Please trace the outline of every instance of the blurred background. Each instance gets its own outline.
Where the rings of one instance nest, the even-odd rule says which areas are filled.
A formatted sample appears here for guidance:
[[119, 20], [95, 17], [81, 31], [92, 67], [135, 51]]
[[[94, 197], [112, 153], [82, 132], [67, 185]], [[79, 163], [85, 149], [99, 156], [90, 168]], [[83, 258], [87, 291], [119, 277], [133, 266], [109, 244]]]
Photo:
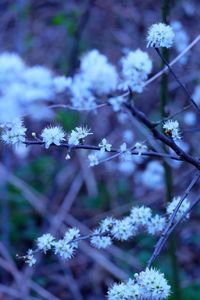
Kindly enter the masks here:
[[[156, 212], [162, 212], [166, 202], [165, 176], [162, 161], [138, 157], [127, 164], [116, 159], [92, 168], [88, 166], [87, 151], [74, 151], [70, 160], [65, 160], [66, 150], [53, 148], [47, 150], [39, 146], [15, 149], [0, 144], [0, 299], [41, 299], [56, 300], [60, 299], [93, 300], [104, 299], [107, 289], [113, 282], [125, 279], [144, 268], [152, 252], [157, 238], [143, 235], [124, 243], [117, 243], [106, 251], [99, 251], [91, 247], [89, 243], [82, 242], [76, 256], [68, 262], [61, 261], [53, 255], [42, 255], [37, 264], [32, 268], [27, 267], [24, 262], [16, 259], [16, 254], [23, 255], [28, 248], [32, 248], [37, 237], [46, 232], [51, 232], [58, 238], [62, 237], [68, 226], [78, 227], [85, 235], [104, 217], [111, 215], [119, 218], [127, 214], [133, 205], [148, 205]], [[10, 84], [10, 79], [16, 70], [23, 72], [24, 64], [30, 67], [28, 76], [34, 77], [34, 82], [48, 82], [49, 71], [57, 75], [72, 76], [78, 68], [81, 55], [92, 49], [97, 49], [107, 57], [118, 68], [120, 59], [127, 50], [146, 49], [145, 37], [149, 26], [162, 20], [162, 1], [112, 0], [103, 1], [97, 0], [48, 0], [0, 0], [0, 123], [11, 120], [19, 114], [24, 115], [29, 137], [34, 132], [40, 132], [47, 124], [60, 125], [69, 133], [75, 126], [83, 124], [88, 126], [94, 134], [88, 142], [97, 145], [104, 136], [116, 147], [125, 142], [130, 146], [149, 137], [147, 131], [139, 123], [123, 112], [114, 113], [110, 107], [103, 107], [94, 112], [81, 112], [73, 110], [47, 108], [52, 104], [69, 104], [69, 99], [49, 93], [49, 91], [42, 92]], [[178, 247], [174, 250], [177, 255], [178, 270], [173, 268], [173, 261], [168, 246], [156, 263], [166, 275], [170, 283], [175, 287], [174, 272], [178, 272], [182, 292], [180, 300], [191, 300], [200, 299], [200, 232], [199, 223], [200, 207], [192, 215], [190, 221], [183, 224], [176, 234]], [[177, 0], [172, 2], [169, 21], [178, 33], [174, 49], [170, 53], [171, 59], [178, 55], [199, 33], [200, 5], [199, 1], [192, 1]], [[199, 53], [200, 47], [198, 43], [180, 62], [175, 65], [176, 73], [200, 102], [199, 74], [200, 66]], [[199, 154], [199, 125], [195, 110], [190, 110], [178, 117], [184, 136], [181, 146], [192, 153]], [[160, 120], [159, 98], [160, 94], [160, 78], [148, 86], [142, 94], [136, 97], [137, 105], [153, 120]], [[186, 164], [169, 162], [172, 171], [174, 196], [181, 194], [188, 185], [193, 169]], [[182, 108], [187, 100], [173, 78], [169, 77], [169, 100], [166, 110], [170, 113]], [[161, 64], [153, 50], [147, 50], [153, 62], [153, 74], [159, 71]], [[190, 197], [194, 199], [199, 189], [194, 190]], [[148, 143], [153, 147], [155, 142], [150, 139]], [[179, 300], [172, 294], [171, 299]]]

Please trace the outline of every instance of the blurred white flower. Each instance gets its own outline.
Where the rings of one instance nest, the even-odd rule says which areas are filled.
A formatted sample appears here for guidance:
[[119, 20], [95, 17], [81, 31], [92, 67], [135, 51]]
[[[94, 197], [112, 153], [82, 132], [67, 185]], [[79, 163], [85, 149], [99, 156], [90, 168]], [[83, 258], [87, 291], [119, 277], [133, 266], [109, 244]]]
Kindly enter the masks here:
[[120, 156], [122, 160], [129, 161], [132, 159], [131, 152], [127, 147], [127, 145], [128, 144], [124, 143], [120, 146]]
[[92, 154], [94, 153], [92, 153], [88, 155], [89, 164], [91, 167], [95, 166], [99, 164], [99, 159], [96, 153]]
[[29, 249], [25, 258], [25, 263], [26, 263], [31, 267], [36, 264], [36, 258], [34, 257], [33, 250]]
[[145, 82], [152, 69], [152, 63], [147, 53], [139, 49], [135, 50], [137, 51], [130, 51], [126, 56], [121, 59], [123, 82], [118, 86], [124, 90], [128, 90], [129, 87], [134, 91], [138, 93], [142, 93], [145, 83]]
[[116, 89], [118, 79], [118, 75], [116, 70], [114, 66], [108, 62], [108, 61], [107, 57], [99, 52], [98, 50], [94, 49], [87, 53], [82, 57], [80, 67], [80, 71], [83, 75], [83, 76], [88, 83], [90, 89], [99, 95], [108, 94]]
[[25, 133], [27, 130], [28, 129], [24, 127], [23, 122], [22, 120], [18, 119], [17, 119], [12, 122], [8, 124], [5, 126], [1, 135], [1, 140], [7, 144], [17, 145], [24, 142], [25, 140]]
[[58, 76], [53, 79], [53, 85], [56, 92], [56, 93], [60, 93], [64, 92], [67, 88], [71, 86], [72, 82], [72, 81], [71, 77], [68, 77], [68, 78], [64, 76]]
[[145, 186], [156, 190], [162, 189], [163, 187], [164, 170], [162, 164], [156, 161], [152, 161], [148, 163], [146, 168], [140, 175], [140, 179]]

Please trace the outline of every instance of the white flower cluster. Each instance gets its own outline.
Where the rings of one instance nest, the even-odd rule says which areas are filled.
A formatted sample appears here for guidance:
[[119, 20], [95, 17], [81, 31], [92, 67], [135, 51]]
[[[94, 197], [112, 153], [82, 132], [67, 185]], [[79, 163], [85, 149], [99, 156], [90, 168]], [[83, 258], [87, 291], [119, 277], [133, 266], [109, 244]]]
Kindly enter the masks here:
[[[14, 145], [19, 144], [25, 142], [25, 133], [27, 129], [25, 128], [21, 119], [17, 119], [11, 123], [5, 123], [2, 127], [2, 132], [0, 138], [4, 143]], [[44, 128], [41, 133], [41, 140], [38, 139], [38, 141], [42, 141], [47, 149], [53, 144], [58, 146], [66, 140], [66, 134], [63, 129], [59, 126], [50, 126]], [[86, 127], [80, 126], [73, 129], [69, 135], [68, 140], [69, 145], [78, 145], [86, 136], [94, 134]], [[100, 143], [101, 152], [107, 151], [111, 148], [111, 144], [107, 144], [106, 139], [103, 139], [101, 145]], [[36, 133], [33, 133], [32, 136], [36, 137]]]
[[137, 178], [136, 179], [136, 183], [141, 184], [141, 183], [147, 188], [158, 190], [162, 189], [164, 185], [164, 170], [163, 166], [160, 162], [156, 161], [150, 161], [147, 165], [145, 170], [139, 173]]
[[62, 259], [67, 260], [72, 258], [76, 249], [78, 248], [78, 243], [76, 240], [80, 237], [80, 233], [78, 229], [74, 228], [70, 228], [65, 234], [64, 238], [55, 242], [54, 245], [54, 250], [55, 254], [61, 257]]
[[110, 63], [108, 61], [107, 57], [104, 55], [100, 54], [98, 50], [93, 50], [83, 56], [81, 60], [80, 70], [83, 76], [84, 80], [85, 80], [89, 83], [90, 87], [90, 89], [94, 91], [99, 95], [108, 94], [116, 89], [116, 88], [118, 77], [115, 67]]
[[170, 136], [171, 136], [174, 141], [177, 140], [181, 139], [180, 129], [179, 124], [177, 120], [173, 121], [174, 120], [169, 120], [165, 122], [164, 121], [163, 128], [164, 129], [166, 134]]
[[[175, 220], [178, 221], [182, 216], [190, 207], [190, 203], [188, 199], [186, 197], [178, 210], [176, 215]], [[167, 213], [169, 216], [170, 217], [173, 213], [181, 199], [181, 198], [179, 195], [178, 197], [174, 197], [170, 203], [168, 204], [167, 209]], [[187, 220], [189, 218], [189, 214], [187, 214], [186, 216]]]
[[101, 54], [98, 50], [94, 49], [89, 52], [82, 57], [81, 60], [79, 73], [76, 74], [72, 79], [70, 89], [72, 96], [72, 105], [77, 108], [82, 109], [95, 109], [96, 105], [95, 101], [96, 99], [96, 95], [99, 96], [106, 95], [112, 92], [116, 89], [118, 81], [118, 75], [116, 70], [114, 66], [110, 63], [105, 55]]
[[50, 234], [48, 233], [46, 234], [45, 234], [37, 239], [37, 245], [38, 249], [44, 251], [45, 255], [47, 251], [51, 249], [55, 242], [55, 238]]
[[112, 147], [112, 145], [108, 143], [106, 138], [103, 138], [101, 142], [99, 144], [100, 152], [98, 153], [90, 153], [88, 156], [89, 163], [90, 167], [92, 167], [98, 165], [100, 163], [100, 159], [105, 155], [105, 152], [110, 152]]
[[55, 99], [56, 94], [66, 90], [70, 83], [68, 78], [61, 76], [55, 76], [50, 70], [43, 66], [38, 65], [30, 67], [26, 65], [19, 55], [15, 53], [5, 52], [0, 54], [0, 123], [7, 122], [22, 115], [30, 113], [30, 116], [38, 119], [50, 117], [52, 116], [51, 111], [47, 109], [46, 102]]
[[124, 90], [128, 90], [129, 86], [134, 92], [140, 93], [142, 92], [145, 84], [145, 82], [149, 74], [151, 73], [152, 69], [152, 62], [149, 57], [147, 53], [139, 49], [135, 50], [137, 51], [130, 51], [126, 56], [121, 59], [123, 80], [121, 85], [119, 86]]
[[172, 29], [172, 27], [163, 23], [159, 23], [157, 24], [153, 24], [150, 28], [148, 32], [147, 39], [147, 47], [153, 47], [158, 48], [162, 47], [171, 48], [173, 44], [175, 35]]
[[164, 274], [157, 270], [152, 268], [148, 269], [148, 267], [146, 270], [134, 275], [134, 279], [130, 279], [126, 282], [118, 284], [114, 284], [108, 291], [108, 299], [111, 300], [162, 300], [167, 299], [170, 295], [170, 291], [171, 289], [167, 281], [164, 276]]
[[138, 153], [140, 156], [143, 152], [147, 151], [147, 147], [144, 143], [136, 142], [136, 144], [134, 146], [134, 150], [139, 152]]
[[45, 254], [51, 250], [57, 255], [62, 258], [62, 259], [67, 260], [72, 258], [76, 249], [77, 249], [78, 245], [77, 241], [80, 236], [80, 231], [76, 228], [70, 228], [65, 234], [63, 239], [57, 240], [50, 234], [49, 233], [45, 234], [44, 234], [36, 240], [37, 249], [34, 251], [30, 249], [28, 250], [27, 255], [23, 258], [25, 258], [25, 262], [31, 267], [36, 263], [36, 257], [33, 255], [39, 251], [45, 252], [43, 253]]
[[130, 161], [132, 159], [131, 152], [127, 147], [127, 145], [128, 144], [124, 143], [120, 146], [120, 154], [121, 152], [120, 158], [125, 161]]
[[18, 119], [17, 119], [13, 121], [15, 122], [5, 124], [1, 135], [1, 139], [4, 143], [14, 145], [18, 145], [24, 142], [25, 140], [25, 132], [27, 131], [26, 127], [24, 127], [22, 120]]
[[35, 257], [34, 256], [33, 250], [31, 249], [30, 248], [27, 252], [27, 255], [23, 258], [25, 258], [25, 262], [31, 267], [37, 263], [35, 262], [37, 262]]
[[115, 113], [116, 112], [120, 111], [122, 105], [125, 101], [125, 98], [122, 96], [114, 96], [116, 97], [111, 97], [108, 101], [109, 103], [112, 107]]
[[[150, 232], [150, 234], [155, 235], [159, 233], [163, 230], [165, 223], [163, 218], [158, 219], [158, 215], [152, 217], [152, 212], [150, 208], [142, 206], [140, 207], [133, 207], [129, 216], [123, 218], [119, 220], [111, 217], [108, 217], [101, 221], [99, 226], [91, 233], [90, 238], [90, 244], [98, 249], [104, 249], [112, 245], [113, 240], [125, 241], [131, 238], [143, 230], [144, 231]], [[46, 254], [47, 251], [51, 250], [57, 255], [64, 259], [69, 259], [73, 257], [75, 251], [78, 247], [79, 238], [81, 238], [79, 230], [76, 228], [70, 228], [65, 234], [64, 239], [57, 240], [49, 233], [43, 235], [37, 239], [36, 244], [37, 248], [35, 252], [42, 251]], [[34, 255], [34, 251], [30, 250], [24, 260], [31, 266], [36, 262]], [[149, 230], [152, 225], [153, 229]], [[157, 219], [154, 221], [155, 217]]]

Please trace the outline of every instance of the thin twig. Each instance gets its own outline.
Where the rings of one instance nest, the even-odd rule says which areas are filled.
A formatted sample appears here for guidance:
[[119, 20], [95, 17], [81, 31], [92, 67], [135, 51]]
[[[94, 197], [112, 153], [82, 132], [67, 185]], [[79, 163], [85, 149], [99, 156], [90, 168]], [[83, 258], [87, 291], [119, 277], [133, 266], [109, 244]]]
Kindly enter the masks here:
[[161, 251], [166, 241], [169, 236], [169, 232], [176, 216], [179, 209], [183, 202], [190, 193], [192, 189], [199, 179], [200, 177], [200, 171], [196, 172], [191, 182], [178, 203], [171, 216], [170, 217], [169, 221], [162, 235], [158, 241], [156, 245], [153, 253], [151, 257], [148, 262], [147, 267], [150, 268], [155, 260], [157, 258]]
[[153, 123], [148, 119], [144, 113], [139, 110], [133, 105], [132, 105], [129, 103], [124, 103], [125, 107], [131, 112], [132, 116], [136, 118], [142, 123], [151, 131], [155, 138], [156, 138], [168, 146], [173, 150], [174, 150], [177, 155], [185, 161], [186, 161], [197, 168], [198, 169], [200, 169], [200, 164], [199, 160], [188, 154], [182, 149], [177, 145], [176, 145], [172, 139], [161, 133], [155, 128], [155, 123]]
[[190, 93], [187, 89], [182, 83], [175, 73], [170, 65], [165, 58], [161, 53], [159, 49], [157, 48], [155, 48], [156, 51], [161, 59], [168, 68], [171, 73], [177, 82], [184, 91], [187, 96], [189, 100], [196, 109], [200, 115], [200, 109], [196, 103], [193, 99]]

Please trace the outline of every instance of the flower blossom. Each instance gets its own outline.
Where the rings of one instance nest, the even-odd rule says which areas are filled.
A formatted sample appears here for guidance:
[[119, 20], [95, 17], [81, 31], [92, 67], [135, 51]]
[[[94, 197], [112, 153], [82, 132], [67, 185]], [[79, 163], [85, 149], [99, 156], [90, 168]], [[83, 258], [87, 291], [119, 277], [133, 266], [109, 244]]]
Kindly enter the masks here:
[[25, 140], [25, 132], [28, 130], [24, 127], [23, 122], [23, 121], [19, 119], [17, 119], [13, 122], [5, 125], [3, 131], [1, 135], [1, 140], [7, 144], [18, 145], [24, 142]]
[[[182, 216], [189, 208], [190, 207], [190, 203], [188, 199], [186, 198], [181, 205], [178, 210], [176, 215], [175, 220], [178, 221]], [[181, 198], [179, 195], [178, 197], [174, 197], [170, 203], [168, 205], [166, 211], [169, 216], [171, 216], [176, 208], [181, 199]], [[189, 218], [189, 214], [187, 214], [186, 218]]]
[[172, 27], [163, 23], [159, 23], [157, 24], [153, 24], [148, 31], [147, 40], [147, 47], [153, 47], [158, 48], [160, 47], [171, 48], [173, 44], [175, 35], [172, 29]]
[[99, 164], [99, 160], [97, 155], [95, 152], [94, 154], [92, 153], [88, 155], [89, 163], [91, 167], [95, 166]]
[[48, 250], [50, 250], [54, 244], [55, 239], [54, 238], [51, 234], [48, 233], [43, 235], [37, 239], [37, 246], [39, 250], [43, 250], [45, 254]]
[[62, 128], [58, 126], [54, 126], [56, 127], [48, 127], [44, 128], [44, 129], [41, 134], [42, 140], [45, 144], [45, 148], [50, 148], [48, 147], [52, 144], [54, 144], [58, 146], [62, 143], [61, 142], [65, 140], [65, 134]]
[[94, 230], [93, 235], [90, 240], [91, 244], [98, 249], [104, 249], [110, 246], [111, 244], [112, 246], [112, 240], [110, 236], [103, 236], [101, 233], [99, 229], [95, 229], [97, 230]]
[[134, 91], [138, 93], [142, 93], [145, 83], [145, 82], [152, 69], [152, 63], [147, 53], [139, 49], [135, 50], [137, 51], [131, 51], [124, 57], [123, 57], [121, 61], [122, 65], [122, 69], [123, 83], [118, 86], [124, 90], [127, 90], [129, 87]]
[[101, 153], [104, 153], [106, 151], [110, 152], [111, 150], [112, 145], [108, 143], [106, 139], [104, 139], [106, 138], [102, 139], [101, 143], [99, 143], [99, 145]]
[[77, 127], [73, 130], [72, 131], [70, 135], [69, 134], [68, 143], [71, 145], [77, 145], [80, 143], [80, 139], [81, 140], [88, 136], [89, 135], [90, 135], [94, 134], [89, 131], [91, 130], [86, 128], [88, 127]]
[[164, 274], [163, 274], [156, 270], [152, 268], [148, 269], [148, 267], [146, 270], [134, 275], [136, 282], [140, 287], [140, 292], [143, 299], [159, 300], [166, 299], [169, 297], [170, 293], [170, 287], [168, 284], [166, 279], [164, 278]]
[[174, 120], [170, 120], [166, 121], [163, 125], [163, 129], [164, 129], [166, 134], [172, 137], [173, 140], [177, 140], [181, 139], [179, 124], [177, 120], [173, 121]]

